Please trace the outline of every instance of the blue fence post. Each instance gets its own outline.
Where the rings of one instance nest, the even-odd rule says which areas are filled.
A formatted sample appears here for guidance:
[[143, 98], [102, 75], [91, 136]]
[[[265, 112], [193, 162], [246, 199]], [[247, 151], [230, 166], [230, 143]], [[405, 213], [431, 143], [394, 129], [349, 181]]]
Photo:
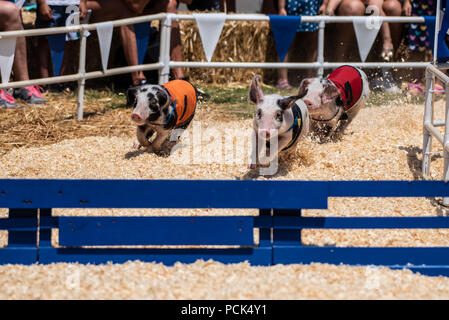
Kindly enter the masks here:
[[[268, 228], [259, 228], [259, 247], [268, 248], [270, 248], [271, 252], [272, 243], [271, 234], [271, 226]], [[259, 209], [259, 216], [262, 217], [271, 217], [272, 215], [272, 210], [270, 209]], [[271, 253], [271, 263], [269, 264], [272, 264], [273, 258], [272, 252]]]
[[38, 226], [37, 219], [38, 212], [37, 209], [17, 209], [11, 208], [9, 211], [9, 215], [8, 219], [11, 221], [22, 221], [23, 223], [27, 223], [27, 226], [21, 227], [11, 227], [8, 231], [8, 245], [4, 252], [2, 249], [3, 256], [1, 260], [5, 263], [12, 263], [31, 264], [37, 262], [37, 230]]
[[[280, 246], [302, 246], [301, 234], [301, 230], [294, 230], [278, 229], [274, 225], [273, 234], [273, 247]], [[301, 216], [301, 209], [293, 210], [287, 210], [273, 209], [273, 218], [275, 222], [276, 217], [285, 217], [292, 216], [296, 217]]]
[[38, 258], [40, 258], [41, 252], [43, 253], [45, 249], [51, 248], [52, 247], [51, 240], [51, 227], [48, 222], [47, 218], [51, 218], [52, 214], [52, 209], [50, 208], [43, 208], [39, 210], [39, 217], [40, 221], [39, 230], [39, 247]]

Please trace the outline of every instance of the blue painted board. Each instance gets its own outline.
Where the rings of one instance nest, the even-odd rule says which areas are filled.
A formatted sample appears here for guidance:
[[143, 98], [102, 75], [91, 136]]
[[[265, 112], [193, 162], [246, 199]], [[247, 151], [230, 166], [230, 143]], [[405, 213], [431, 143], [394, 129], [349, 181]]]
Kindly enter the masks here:
[[37, 224], [37, 219], [31, 219], [11, 218], [0, 218], [0, 230], [4, 230], [25, 231], [30, 231], [37, 230], [38, 225]]
[[273, 217], [255, 217], [255, 227], [268, 227], [272, 226], [276, 229], [428, 229], [449, 228], [449, 217], [373, 217], [285, 217], [275, 216]]
[[195, 216], [187, 217], [176, 217], [171, 216], [167, 217], [59, 217], [59, 246], [90, 246], [113, 245], [227, 245], [254, 246], [253, 231], [253, 225], [254, 217], [249, 216], [233, 217], [216, 216], [212, 217]]
[[449, 184], [443, 181], [417, 180], [415, 181], [327, 181], [328, 187], [328, 196], [331, 197], [440, 197], [449, 195]]
[[137, 260], [145, 262], [151, 262], [162, 263], [166, 265], [172, 265], [177, 262], [186, 263], [193, 263], [200, 259], [206, 261], [210, 259], [224, 263], [239, 263], [247, 261], [253, 265], [272, 265], [271, 248], [240, 248], [218, 249], [118, 249], [62, 248], [53, 248], [48, 247], [39, 249], [39, 263], [46, 264], [57, 262], [76, 262], [86, 264], [104, 264], [109, 262], [120, 263]]
[[305, 246], [300, 247], [284, 246], [283, 247], [273, 246], [273, 264], [282, 263], [282, 264], [299, 263], [307, 264], [317, 262], [335, 264], [362, 265], [383, 265], [390, 266], [399, 265], [401, 266], [409, 264], [417, 266], [422, 265], [434, 265], [438, 266], [445, 265], [449, 265], [449, 247], [351, 247], [327, 247]]
[[0, 207], [35, 208], [258, 208], [277, 208], [281, 209], [308, 208], [327, 208], [327, 183], [312, 181], [266, 181], [244, 180], [33, 180], [7, 179], [0, 181]]
[[37, 262], [38, 258], [38, 251], [36, 246], [32, 247], [14, 247], [10, 248], [8, 247], [0, 249], [0, 264], [22, 264], [27, 265], [32, 264]]
[[13, 207], [22, 208], [129, 208], [248, 208], [307, 209], [312, 208], [327, 209], [327, 197], [436, 197], [449, 196], [449, 184], [442, 181], [268, 181], [246, 180], [37, 180], [3, 179], [0, 183], [0, 207], [9, 208]]

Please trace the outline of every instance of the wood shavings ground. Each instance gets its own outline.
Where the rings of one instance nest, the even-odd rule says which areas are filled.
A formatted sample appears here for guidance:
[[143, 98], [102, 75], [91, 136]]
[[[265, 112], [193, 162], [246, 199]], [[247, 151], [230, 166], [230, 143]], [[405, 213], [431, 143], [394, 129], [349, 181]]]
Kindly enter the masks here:
[[[207, 153], [192, 150], [195, 162], [184, 165], [173, 164], [174, 158], [164, 158], [151, 154], [134, 151], [131, 147], [134, 141], [132, 132], [119, 136], [80, 137], [38, 147], [15, 148], [0, 157], [0, 178], [122, 179], [260, 179], [349, 180], [415, 180], [421, 178], [422, 121], [423, 105], [395, 104], [364, 108], [350, 126], [341, 142], [321, 143], [308, 138], [292, 152], [283, 156], [280, 163], [280, 171], [273, 177], [262, 177], [247, 169], [246, 164], [207, 163]], [[122, 264], [92, 265], [63, 264], [20, 266], [0, 266], [0, 298], [5, 299], [445, 299], [449, 298], [449, 278], [421, 276], [406, 270], [392, 270], [385, 268], [338, 266], [323, 264], [299, 265], [279, 265], [268, 267], [253, 267], [246, 263], [227, 265], [210, 261], [198, 261], [193, 264], [177, 264], [173, 267], [135, 261]], [[305, 244], [345, 246], [446, 246], [449, 235], [446, 230], [330, 230], [303, 230], [303, 240]], [[330, 198], [328, 210], [303, 210], [305, 216], [432, 216], [445, 214], [436, 199], [418, 198], [392, 198], [386, 199], [368, 198]], [[109, 209], [84, 211], [58, 209], [54, 212], [59, 215], [167, 215], [167, 210], [134, 211]], [[244, 134], [250, 127], [251, 120], [221, 122], [205, 119], [204, 127], [214, 128], [220, 132], [231, 130]], [[437, 154], [432, 159], [431, 179], [442, 179], [443, 158]], [[179, 210], [176, 214], [223, 214], [221, 210]], [[203, 141], [201, 145], [222, 151], [218, 138], [209, 144]], [[443, 101], [438, 101], [435, 119], [443, 119]], [[241, 210], [238, 214], [257, 214], [257, 212]], [[432, 151], [438, 151], [442, 148], [435, 142]]]

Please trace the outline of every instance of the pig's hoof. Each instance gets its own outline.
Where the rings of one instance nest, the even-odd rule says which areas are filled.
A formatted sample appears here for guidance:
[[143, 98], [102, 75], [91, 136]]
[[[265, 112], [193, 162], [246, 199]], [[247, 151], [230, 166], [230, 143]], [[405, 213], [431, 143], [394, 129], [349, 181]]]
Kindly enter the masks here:
[[133, 149], [137, 150], [141, 149], [142, 145], [139, 143], [134, 143], [132, 147]]
[[147, 146], [149, 147], [146, 147], [145, 151], [149, 153], [154, 153], [154, 151], [152, 147], [151, 146]]
[[154, 152], [159, 156], [164, 157], [168, 157], [170, 154], [170, 150], [164, 149], [160, 149], [162, 150], [156, 151]]
[[249, 169], [253, 170], [257, 168], [257, 165], [255, 164], [249, 164], [248, 166], [248, 170]]

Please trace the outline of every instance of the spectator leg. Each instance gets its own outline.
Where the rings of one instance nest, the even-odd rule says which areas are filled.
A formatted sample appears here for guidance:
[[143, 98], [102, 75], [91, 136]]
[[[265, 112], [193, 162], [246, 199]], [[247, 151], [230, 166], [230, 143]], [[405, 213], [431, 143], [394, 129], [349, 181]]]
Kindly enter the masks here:
[[[282, 68], [283, 69], [278, 69], [278, 78], [277, 85], [276, 87], [280, 89], [286, 89], [290, 87], [289, 83], [288, 82], [288, 69]], [[283, 61], [284, 62], [288, 62], [288, 52]]]
[[50, 49], [48, 41], [46, 37], [42, 36], [43, 37], [39, 37], [38, 42], [39, 49], [38, 50], [39, 72], [41, 78], [45, 78], [49, 77], [50, 73], [50, 71], [52, 68], [49, 62], [51, 61]]
[[[401, 3], [397, 0], [388, 0], [384, 1], [382, 6], [383, 10], [387, 16], [401, 16], [402, 14], [402, 8]], [[392, 41], [394, 48], [398, 48], [400, 44], [402, 33], [403, 28], [403, 24], [399, 23], [390, 23], [390, 28]]]
[[73, 40], [71, 41], [66, 41], [64, 51], [64, 55], [60, 73], [62, 75], [66, 75], [74, 73], [74, 52], [76, 45], [77, 41]]
[[220, 9], [223, 13], [224, 12], [226, 8], [226, 12], [236, 12], [236, 1], [234, 0], [220, 0]]
[[[122, 0], [87, 0], [87, 8], [92, 10], [92, 14], [90, 22], [93, 23], [132, 17], [137, 15], [130, 10]], [[137, 44], [133, 25], [120, 27], [121, 40], [127, 62], [129, 66], [138, 65], [138, 61]], [[145, 79], [142, 70], [131, 74], [133, 85], [137, 85], [140, 81]]]
[[[345, 61], [353, 61], [359, 56], [358, 51], [357, 42], [355, 39], [355, 35], [352, 23], [342, 23], [338, 25], [338, 32], [335, 41], [336, 62]], [[363, 16], [365, 13], [365, 5], [359, 0], [343, 0], [337, 9], [337, 15], [342, 16]]]
[[[137, 65], [139, 64], [138, 59], [138, 54], [136, 38], [134, 29], [133, 25], [128, 25], [120, 27], [122, 45], [124, 49], [125, 57], [127, 61], [129, 66]], [[145, 80], [145, 77], [142, 71], [140, 71], [131, 73], [133, 85], [138, 85], [141, 80]]]
[[[20, 13], [20, 9], [12, 3], [6, 1], [1, 3], [0, 18], [0, 30], [4, 31], [23, 30], [23, 28]], [[29, 80], [27, 61], [26, 40], [22, 37], [16, 39], [15, 55], [14, 60], [13, 69], [15, 80], [18, 81]]]
[[[382, 41], [382, 50], [380, 55], [383, 59], [388, 61], [392, 60], [393, 56], [393, 46], [390, 29], [389, 23], [385, 22], [381, 24], [380, 33]], [[380, 16], [386, 16], [386, 15], [383, 9], [384, 0], [368, 0], [367, 5], [376, 7]]]
[[[171, 33], [170, 52], [171, 50], [170, 56], [171, 61], [183, 61], [183, 50], [180, 33], [179, 27], [179, 23], [173, 19], [172, 24]], [[170, 0], [167, 5], [166, 11], [169, 13], [177, 13], [177, 0]], [[184, 78], [184, 73], [182, 68], [173, 68], [173, 74], [176, 79], [180, 79]]]

